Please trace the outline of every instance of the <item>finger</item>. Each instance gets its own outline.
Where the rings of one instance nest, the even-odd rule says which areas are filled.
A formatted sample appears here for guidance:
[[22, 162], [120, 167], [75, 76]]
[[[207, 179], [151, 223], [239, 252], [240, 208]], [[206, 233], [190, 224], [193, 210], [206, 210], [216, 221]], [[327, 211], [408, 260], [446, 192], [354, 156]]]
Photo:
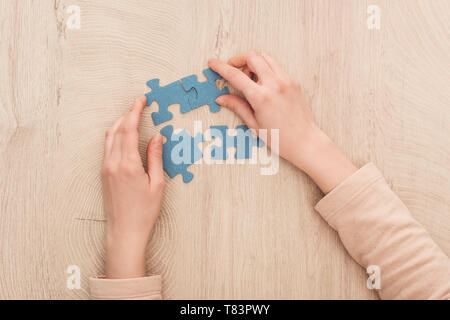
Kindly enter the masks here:
[[117, 162], [120, 161], [121, 157], [121, 147], [122, 133], [120, 132], [120, 128], [122, 123], [124, 119], [124, 115], [122, 115], [116, 122], [113, 127], [114, 127], [112, 134], [111, 150], [109, 154], [109, 160], [113, 162]]
[[249, 100], [256, 95], [259, 90], [259, 86], [240, 70], [217, 59], [212, 59], [207, 63], [212, 69], [218, 73], [234, 87], [242, 92]]
[[148, 174], [150, 178], [150, 182], [153, 187], [156, 187], [164, 183], [163, 164], [162, 158], [163, 148], [163, 139], [162, 134], [158, 133], [152, 137], [148, 145], [147, 150], [147, 160]]
[[252, 72], [248, 66], [244, 66], [242, 69], [242, 72], [248, 76], [249, 78], [253, 80], [252, 73]]
[[106, 133], [105, 137], [104, 154], [104, 160], [105, 160], [110, 156], [112, 148], [113, 143], [114, 135], [117, 131], [120, 125], [123, 118], [123, 116], [122, 116], [116, 120], [111, 127]]
[[268, 64], [275, 74], [282, 78], [284, 78], [288, 76], [287, 74], [282, 68], [276, 60], [269, 54], [265, 52], [264, 52], [260, 54], [267, 62]]
[[224, 95], [217, 98], [216, 102], [220, 105], [226, 107], [237, 114], [245, 123], [249, 128], [256, 129], [258, 127], [254, 112], [250, 105], [242, 98], [238, 96], [232, 95]]
[[267, 82], [265, 83], [273, 81], [274, 74], [272, 70], [265, 59], [259, 54], [255, 52], [246, 52], [248, 53], [241, 54], [234, 57], [229, 60], [227, 63], [237, 68], [242, 68], [248, 66], [252, 72], [257, 75], [258, 79], [262, 83]]
[[126, 113], [125, 117], [121, 125], [121, 132], [123, 133], [122, 140], [122, 156], [135, 159], [138, 154], [139, 156], [138, 146], [139, 142], [138, 125], [139, 127], [140, 118], [146, 103], [146, 96], [142, 95], [135, 100], [132, 107], [128, 113]]

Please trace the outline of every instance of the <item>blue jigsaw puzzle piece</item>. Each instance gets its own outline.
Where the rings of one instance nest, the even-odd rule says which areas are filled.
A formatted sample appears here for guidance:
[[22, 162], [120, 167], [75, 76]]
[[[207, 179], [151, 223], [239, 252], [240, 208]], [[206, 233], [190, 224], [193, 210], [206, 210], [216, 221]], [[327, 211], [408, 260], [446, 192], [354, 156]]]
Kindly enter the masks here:
[[211, 158], [214, 160], [225, 160], [228, 158], [227, 153], [227, 149], [232, 147], [236, 148], [235, 159], [249, 159], [251, 155], [251, 151], [253, 147], [260, 147], [264, 146], [264, 142], [260, 139], [252, 134], [250, 129], [245, 125], [240, 125], [235, 128], [237, 132], [235, 136], [231, 136], [227, 134], [228, 126], [211, 126], [211, 138], [221, 138], [222, 142], [221, 146], [213, 145], [211, 149]]
[[147, 82], [147, 85], [153, 90], [146, 94], [148, 107], [154, 100], [158, 103], [158, 112], [153, 112], [151, 116], [155, 125], [157, 125], [170, 120], [173, 118], [173, 114], [168, 109], [169, 106], [173, 104], [180, 104], [181, 110], [190, 109], [191, 101], [195, 101], [196, 97], [196, 93], [194, 89], [185, 91], [180, 81], [174, 82], [162, 87], [159, 85], [160, 79], [152, 79]]
[[219, 96], [230, 93], [227, 87], [224, 87], [221, 91], [217, 87], [215, 81], [223, 78], [218, 74], [209, 68], [202, 71], [208, 80], [203, 82], [198, 82], [197, 75], [192, 75], [181, 79], [181, 83], [185, 90], [189, 91], [195, 89], [197, 94], [194, 100], [191, 96], [189, 102], [180, 107], [180, 112], [184, 114], [185, 113], [192, 110], [205, 105], [209, 105], [210, 111], [214, 113], [220, 111], [220, 107], [215, 101]]
[[176, 175], [181, 174], [185, 184], [193, 180], [193, 175], [191, 172], [187, 171], [188, 167], [198, 160], [203, 156], [201, 151], [198, 146], [199, 143], [203, 141], [203, 135], [198, 133], [195, 137], [191, 137], [189, 133], [185, 130], [175, 134], [172, 125], [169, 125], [161, 129], [161, 134], [165, 136], [167, 139], [163, 146], [163, 168], [169, 176], [170, 178], [174, 178]]
[[251, 155], [251, 151], [253, 147], [260, 147], [264, 146], [264, 142], [253, 134], [249, 128], [245, 125], [240, 125], [236, 127], [237, 131], [236, 138], [236, 149], [235, 158], [240, 159], [249, 159]]
[[216, 160], [227, 160], [227, 147], [234, 147], [236, 143], [236, 136], [231, 136], [227, 134], [228, 126], [210, 126], [211, 137], [212, 139], [220, 138], [222, 142], [220, 146], [214, 145], [211, 148], [211, 159]]

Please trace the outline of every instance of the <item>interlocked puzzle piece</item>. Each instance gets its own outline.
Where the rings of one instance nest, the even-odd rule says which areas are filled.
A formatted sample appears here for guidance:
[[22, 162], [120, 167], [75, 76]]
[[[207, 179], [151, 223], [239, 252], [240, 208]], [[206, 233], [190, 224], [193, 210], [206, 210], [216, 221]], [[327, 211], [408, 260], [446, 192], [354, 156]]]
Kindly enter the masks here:
[[153, 90], [146, 94], [147, 100], [147, 106], [151, 104], [155, 100], [158, 104], [158, 112], [153, 112], [151, 116], [155, 125], [157, 125], [170, 120], [173, 118], [173, 114], [168, 109], [169, 106], [173, 104], [179, 104], [182, 109], [189, 108], [191, 101], [195, 100], [196, 94], [195, 89], [185, 91], [180, 81], [173, 82], [163, 87], [159, 86], [160, 79], [152, 79], [147, 82], [147, 85]]
[[253, 136], [249, 128], [245, 125], [240, 125], [236, 127], [236, 135], [228, 135], [227, 131], [229, 127], [225, 126], [211, 126], [211, 138], [221, 138], [222, 142], [221, 146], [213, 145], [211, 151], [211, 158], [214, 160], [227, 160], [227, 149], [231, 147], [236, 148], [235, 159], [249, 159], [251, 155], [251, 151], [253, 147], [262, 147], [264, 144], [264, 142], [258, 138]]
[[231, 136], [227, 134], [228, 127], [224, 125], [222, 126], [211, 126], [210, 129], [212, 139], [221, 138], [221, 146], [213, 145], [211, 149], [211, 159], [216, 160], [223, 160], [227, 159], [227, 147], [235, 147], [236, 138], [235, 136]]
[[220, 75], [209, 68], [202, 71], [208, 80], [203, 82], [198, 82], [197, 75], [192, 75], [181, 79], [182, 84], [185, 90], [189, 91], [195, 89], [197, 95], [195, 100], [191, 100], [190, 99], [191, 103], [180, 107], [180, 112], [185, 113], [189, 111], [204, 105], [209, 105], [210, 111], [214, 113], [220, 111], [220, 107], [215, 101], [219, 96], [230, 93], [227, 87], [225, 87], [221, 90], [218, 90], [215, 81], [222, 78]]
[[181, 173], [184, 183], [190, 182], [193, 178], [193, 174], [187, 170], [187, 168], [202, 157], [202, 153], [198, 146], [199, 143], [203, 141], [203, 135], [198, 133], [195, 137], [191, 137], [185, 129], [178, 133], [174, 133], [173, 125], [168, 125], [161, 129], [160, 133], [167, 138], [167, 142], [163, 146], [163, 168], [171, 179], [172, 178]]
[[222, 90], [218, 90], [215, 81], [222, 78], [219, 74], [208, 68], [203, 71], [208, 80], [204, 82], [198, 82], [197, 76], [193, 75], [186, 77], [162, 87], [159, 84], [159, 79], [148, 80], [147, 85], [153, 90], [146, 94], [148, 106], [155, 100], [158, 104], [158, 112], [153, 112], [152, 117], [154, 124], [157, 125], [172, 119], [173, 115], [167, 108], [173, 104], [180, 104], [180, 112], [183, 114], [207, 104], [210, 106], [210, 112], [218, 112], [221, 107], [214, 102], [218, 97], [229, 92], [225, 86]]

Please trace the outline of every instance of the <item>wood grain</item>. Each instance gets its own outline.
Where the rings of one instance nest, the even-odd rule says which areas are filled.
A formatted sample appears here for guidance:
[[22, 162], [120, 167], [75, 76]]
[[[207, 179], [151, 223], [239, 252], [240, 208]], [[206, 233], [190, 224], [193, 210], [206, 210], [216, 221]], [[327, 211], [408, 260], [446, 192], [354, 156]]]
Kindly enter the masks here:
[[[118, 116], [128, 109], [134, 98], [147, 90], [144, 82], [157, 76], [167, 83], [193, 73], [200, 74], [210, 56], [225, 59], [249, 49], [269, 51], [304, 86], [319, 124], [359, 166], [371, 160], [380, 168], [395, 191], [446, 253], [450, 255], [450, 125], [449, 100], [450, 4], [447, 0], [349, 1], [268, 1], [109, 1], [18, 1], [0, 0], [0, 158], [0, 298], [83, 299], [88, 297], [87, 277], [102, 274], [104, 217], [102, 210], [99, 170], [103, 154], [104, 133]], [[309, 179], [283, 160], [278, 175], [262, 177], [256, 165], [199, 165], [192, 168], [196, 178], [186, 186], [179, 177], [169, 181], [162, 214], [149, 247], [148, 270], [163, 275], [163, 296], [169, 299], [202, 298], [373, 299], [377, 295], [365, 287], [366, 274], [345, 251], [337, 236], [312, 208], [322, 195]], [[214, 124], [238, 125], [242, 121], [226, 109], [213, 115], [204, 107], [183, 115], [174, 107], [174, 126], [192, 130], [193, 120], [202, 120], [204, 127]], [[82, 290], [67, 290], [65, 269], [70, 265], [79, 265], [82, 273]], [[368, 4], [378, 4], [381, 9], [381, 30], [369, 30], [366, 26]], [[147, 108], [140, 127], [142, 155], [149, 138], [161, 128], [153, 128]], [[66, 8], [73, 4], [81, 7], [81, 30], [68, 30]]]

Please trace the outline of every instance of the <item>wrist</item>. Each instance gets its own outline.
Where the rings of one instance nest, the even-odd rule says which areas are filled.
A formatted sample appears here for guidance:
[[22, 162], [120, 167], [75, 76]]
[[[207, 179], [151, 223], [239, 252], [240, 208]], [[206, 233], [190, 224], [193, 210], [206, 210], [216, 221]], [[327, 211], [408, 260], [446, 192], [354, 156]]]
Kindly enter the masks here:
[[304, 144], [303, 148], [299, 148], [300, 152], [296, 166], [307, 174], [319, 187], [326, 195], [329, 192], [348, 177], [358, 170], [333, 141], [322, 131], [317, 126], [311, 130], [306, 143]]
[[123, 278], [131, 278], [142, 277], [146, 275], [146, 268], [145, 263], [147, 242], [147, 238], [134, 234], [127, 235], [123, 234], [119, 235], [107, 232], [105, 242], [106, 257], [105, 272], [107, 278], [114, 278], [118, 279]]
[[314, 165], [317, 160], [332, 147], [333, 143], [331, 139], [319, 128], [315, 124], [310, 128], [309, 128], [300, 140], [296, 150], [295, 162], [293, 164], [298, 168], [306, 173], [307, 173], [310, 167]]

